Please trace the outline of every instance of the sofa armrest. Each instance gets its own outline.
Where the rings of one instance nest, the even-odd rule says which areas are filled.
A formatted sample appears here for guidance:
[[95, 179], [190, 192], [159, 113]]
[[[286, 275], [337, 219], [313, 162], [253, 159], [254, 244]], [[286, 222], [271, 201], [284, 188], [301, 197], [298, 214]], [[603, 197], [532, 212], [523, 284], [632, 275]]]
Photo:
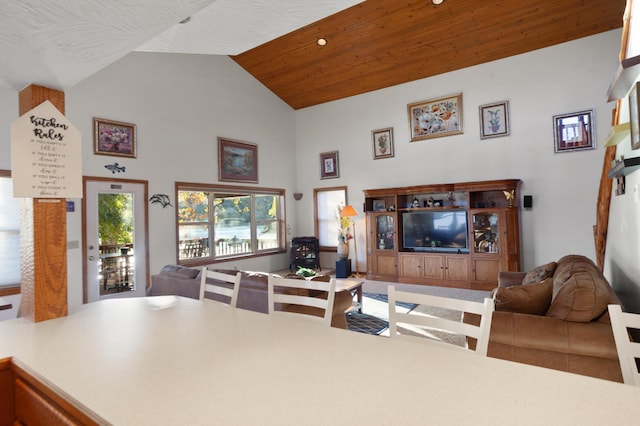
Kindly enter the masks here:
[[523, 279], [527, 274], [524, 272], [505, 271], [501, 271], [498, 275], [498, 287], [510, 287], [516, 285], [521, 285]]

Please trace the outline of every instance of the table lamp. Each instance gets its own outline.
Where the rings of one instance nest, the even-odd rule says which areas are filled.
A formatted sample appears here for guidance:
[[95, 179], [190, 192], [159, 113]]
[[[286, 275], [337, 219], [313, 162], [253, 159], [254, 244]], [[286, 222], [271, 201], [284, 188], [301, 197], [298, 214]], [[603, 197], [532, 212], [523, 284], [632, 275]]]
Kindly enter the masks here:
[[[356, 278], [360, 278], [358, 271], [357, 256], [357, 244], [356, 239], [357, 241], [355, 226], [355, 221], [351, 220], [353, 227], [353, 234], [355, 258], [355, 270], [354, 275]], [[358, 215], [355, 209], [351, 205], [347, 205], [343, 207], [341, 212], [340, 217], [350, 217], [348, 218], [354, 217]]]

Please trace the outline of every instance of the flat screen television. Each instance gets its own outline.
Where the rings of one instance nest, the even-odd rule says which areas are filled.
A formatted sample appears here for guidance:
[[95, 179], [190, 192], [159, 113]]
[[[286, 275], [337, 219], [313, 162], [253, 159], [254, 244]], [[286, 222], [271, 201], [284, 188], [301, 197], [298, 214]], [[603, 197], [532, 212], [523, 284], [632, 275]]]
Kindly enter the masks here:
[[469, 253], [467, 218], [467, 212], [463, 210], [427, 210], [423, 211], [402, 212], [403, 245], [404, 249], [410, 251], [454, 252]]

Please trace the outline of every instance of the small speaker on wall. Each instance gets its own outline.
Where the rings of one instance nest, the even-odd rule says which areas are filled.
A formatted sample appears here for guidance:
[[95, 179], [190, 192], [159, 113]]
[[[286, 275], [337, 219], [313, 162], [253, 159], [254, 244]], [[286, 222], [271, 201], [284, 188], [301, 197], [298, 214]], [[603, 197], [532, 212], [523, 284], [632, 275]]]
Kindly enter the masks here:
[[523, 204], [524, 208], [532, 208], [533, 199], [531, 195], [524, 195], [523, 200]]

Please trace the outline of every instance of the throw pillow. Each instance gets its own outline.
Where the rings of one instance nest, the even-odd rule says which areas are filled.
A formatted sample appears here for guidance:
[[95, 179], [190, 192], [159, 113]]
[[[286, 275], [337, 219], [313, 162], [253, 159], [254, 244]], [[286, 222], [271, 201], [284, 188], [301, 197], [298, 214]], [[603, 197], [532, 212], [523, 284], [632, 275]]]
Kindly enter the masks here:
[[552, 277], [554, 273], [557, 266], [557, 262], [551, 262], [544, 265], [539, 266], [528, 272], [525, 276], [522, 281], [522, 285], [527, 285], [544, 281], [547, 278]]
[[544, 315], [548, 308], [551, 302], [553, 286], [553, 278], [549, 277], [543, 281], [532, 284], [518, 286], [504, 287], [498, 287], [494, 293], [495, 307], [496, 311], [504, 311], [527, 314], [538, 315]]
[[594, 273], [581, 271], [579, 272], [574, 272], [572, 276], [563, 283], [557, 292], [554, 288], [555, 295], [547, 312], [546, 316], [558, 318], [568, 321], [579, 322], [589, 322], [599, 317], [607, 310], [607, 306], [610, 301], [610, 295], [608, 289], [609, 284], [601, 277]]

